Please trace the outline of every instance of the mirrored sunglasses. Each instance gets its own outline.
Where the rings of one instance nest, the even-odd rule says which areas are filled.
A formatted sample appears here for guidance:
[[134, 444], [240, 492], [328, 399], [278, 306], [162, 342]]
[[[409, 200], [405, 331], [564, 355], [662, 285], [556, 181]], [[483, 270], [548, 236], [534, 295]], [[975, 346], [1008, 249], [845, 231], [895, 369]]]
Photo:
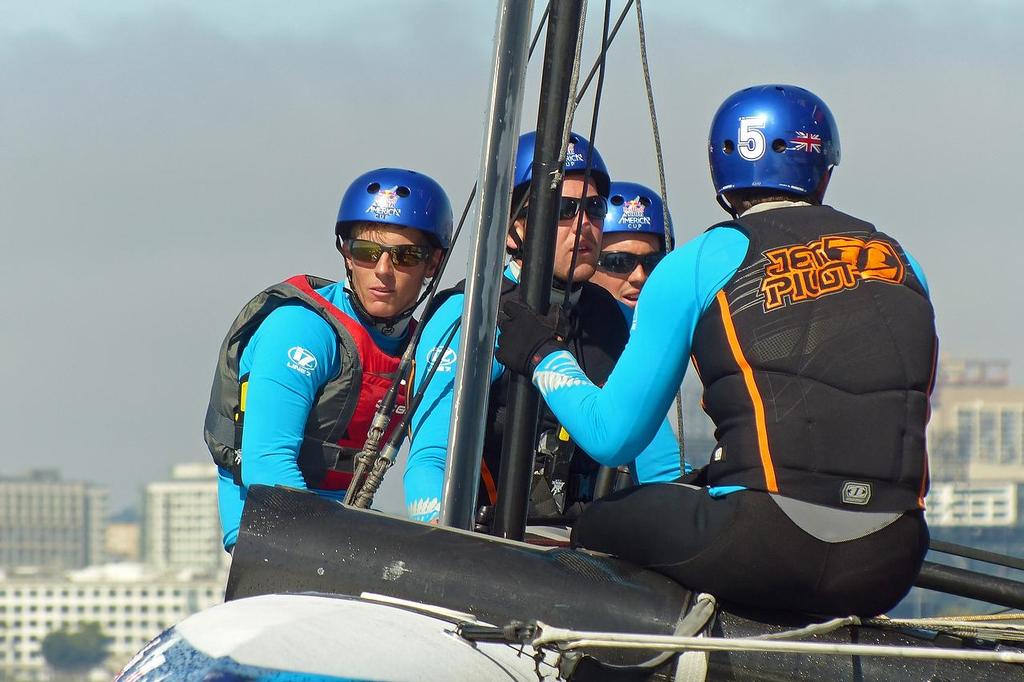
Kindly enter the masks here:
[[369, 240], [359, 239], [352, 239], [347, 241], [347, 250], [350, 257], [355, 261], [366, 264], [376, 264], [384, 253], [388, 253], [392, 264], [397, 266], [410, 267], [422, 264], [429, 258], [431, 249], [427, 246], [415, 245], [407, 245], [387, 246]]

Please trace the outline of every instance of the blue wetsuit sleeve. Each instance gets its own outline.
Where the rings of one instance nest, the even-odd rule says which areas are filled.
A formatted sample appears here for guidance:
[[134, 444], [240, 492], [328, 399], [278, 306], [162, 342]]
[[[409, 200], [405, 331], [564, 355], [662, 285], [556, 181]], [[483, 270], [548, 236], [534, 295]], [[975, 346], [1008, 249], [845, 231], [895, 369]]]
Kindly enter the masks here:
[[[417, 521], [431, 521], [439, 516], [448, 445], [449, 428], [453, 403], [454, 384], [460, 349], [461, 327], [457, 330], [447, 351], [442, 350], [445, 342], [452, 329], [460, 323], [464, 296], [453, 295], [439, 307], [425, 325], [416, 353], [416, 376], [414, 389], [419, 391], [419, 382], [428, 372], [432, 362], [440, 362], [437, 370], [424, 391], [423, 398], [411, 420], [412, 434], [410, 451], [403, 481], [407, 514]], [[492, 366], [492, 383], [505, 369], [496, 360]]]
[[247, 486], [256, 483], [271, 485], [280, 484], [301, 488], [307, 487], [297, 465], [298, 452], [304, 435], [306, 421], [315, 396], [324, 383], [338, 373], [337, 341], [334, 332], [327, 323], [310, 310], [298, 305], [287, 305], [276, 310], [267, 317], [247, 344], [240, 361], [240, 372], [249, 375], [245, 403], [245, 425], [242, 438], [242, 486], [236, 485], [229, 471], [219, 468], [218, 501], [225, 549], [230, 549], [236, 542]]
[[633, 469], [637, 482], [644, 483], [671, 481], [678, 479], [682, 474], [680, 453], [677, 439], [669, 421], [666, 416], [653, 439], [633, 463]]
[[624, 463], [654, 437], [685, 374], [695, 328], [721, 288], [735, 273], [745, 256], [749, 243], [745, 235], [731, 228], [718, 228], [705, 233], [668, 255], [654, 271], [642, 290], [636, 310], [630, 340], [604, 387], [600, 389], [590, 382], [569, 353], [561, 351], [550, 354], [537, 367], [532, 379], [548, 405], [573, 438], [597, 461], [610, 467]]
[[274, 485], [279, 484], [300, 488], [307, 487], [298, 465], [298, 455], [310, 411], [319, 389], [340, 370], [336, 334], [325, 321], [309, 309], [294, 304], [276, 309], [261, 325], [247, 346], [249, 380], [247, 388], [242, 446], [242, 479], [245, 486], [256, 484]]
[[904, 253], [910, 265], [925, 291], [925, 292], [930, 298], [930, 292], [928, 283], [924, 272], [918, 261], [908, 252], [904, 248]]

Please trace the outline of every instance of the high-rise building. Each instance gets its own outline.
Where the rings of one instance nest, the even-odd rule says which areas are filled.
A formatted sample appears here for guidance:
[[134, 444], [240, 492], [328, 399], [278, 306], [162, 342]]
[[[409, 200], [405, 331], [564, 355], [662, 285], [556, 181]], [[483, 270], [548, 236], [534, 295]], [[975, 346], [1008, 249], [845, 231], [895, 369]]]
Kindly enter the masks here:
[[951, 458], [963, 465], [965, 477], [973, 481], [1024, 481], [1024, 388], [1009, 386], [1007, 363], [1002, 361], [962, 360], [943, 359], [932, 404], [932, 417], [928, 428], [932, 453], [941, 456], [933, 465]]
[[32, 566], [69, 569], [78, 568], [102, 562], [107, 508], [107, 490], [84, 482], [62, 481], [57, 470], [32, 470], [22, 477], [0, 478], [0, 567]]
[[215, 464], [178, 464], [172, 468], [171, 480], [147, 484], [145, 490], [142, 535], [142, 553], [144, 562], [156, 568], [215, 568], [226, 563], [227, 555], [224, 551], [217, 502], [217, 470]]

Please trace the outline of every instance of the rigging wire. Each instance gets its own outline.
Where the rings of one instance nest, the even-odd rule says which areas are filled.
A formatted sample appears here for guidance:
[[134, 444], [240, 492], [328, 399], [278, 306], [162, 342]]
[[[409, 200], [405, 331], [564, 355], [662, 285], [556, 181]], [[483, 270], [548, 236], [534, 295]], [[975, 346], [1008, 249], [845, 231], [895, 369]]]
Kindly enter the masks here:
[[974, 650], [905, 646], [877, 645], [740, 638], [674, 636], [577, 631], [552, 627], [537, 621], [537, 634], [529, 644], [535, 648], [554, 646], [560, 651], [599, 648], [675, 651], [733, 651], [822, 655], [895, 657], [909, 659], [938, 659], [985, 662], [1024, 663], [1024, 653], [1005, 650]]
[[372, 469], [354, 496], [353, 503], [356, 507], [368, 509], [383, 480], [385, 473], [396, 460], [401, 443], [404, 438], [412, 415], [424, 396], [425, 390], [436, 371], [442, 364], [443, 359], [460, 327], [456, 319], [450, 326], [444, 343], [430, 364], [421, 386], [408, 402], [405, 413], [393, 430], [386, 444], [372, 464]]
[[628, 0], [619, 15], [615, 24], [608, 37], [607, 43], [607, 47], [604, 47], [596, 60], [582, 86], [575, 102], [578, 106], [602, 63], [608, 48], [614, 40], [628, 13], [632, 6], [634, 0]]
[[[573, 249], [567, 274], [561, 307], [563, 312], [568, 315], [574, 275], [578, 259], [583, 223], [585, 216], [584, 203], [591, 176], [601, 98], [603, 93], [611, 9], [611, 0], [605, 0], [605, 8], [602, 35], [602, 44], [599, 59], [599, 67], [589, 134], [590, 141], [584, 175], [584, 181], [579, 200], [579, 209], [577, 213]], [[562, 158], [564, 159], [568, 141], [569, 132], [578, 102], [575, 95], [575, 79], [578, 75], [579, 58], [577, 58], [569, 109], [566, 116]], [[577, 49], [581, 49], [584, 21], [580, 23], [580, 44]], [[584, 19], [586, 10], [586, 3], [584, 3]]]
[[[367, 443], [356, 458], [356, 472], [350, 485], [351, 493], [346, 491], [345, 504], [352, 504], [359, 494], [365, 478], [374, 465], [374, 458], [380, 453], [379, 441], [383, 434], [388, 417], [384, 415], [383, 422], [385, 426], [378, 429], [375, 443], [371, 443], [372, 433], [368, 435]], [[430, 310], [439, 283], [448, 263], [478, 189], [475, 183], [464, 206], [462, 216], [454, 233], [449, 247], [428, 287], [427, 291], [421, 298], [421, 302], [425, 300], [424, 310]], [[592, 67], [589, 75], [574, 99], [575, 104], [581, 101], [592, 81], [593, 75], [603, 68], [605, 57], [633, 1], [629, 0], [619, 16], [614, 29], [603, 41], [602, 50]], [[408, 373], [414, 353], [425, 325], [420, 323], [415, 329], [407, 347], [410, 363], [404, 366], [400, 365], [393, 388], [396, 397], [401, 378]], [[531, 58], [550, 12], [550, 0], [541, 18], [530, 47], [528, 60]], [[515, 218], [522, 210], [528, 197], [528, 193], [521, 200], [509, 223], [510, 229]], [[563, 142], [562, 158], [564, 159], [568, 138], [564, 137]], [[578, 46], [576, 60], [578, 77], [580, 42]], [[414, 411], [409, 405], [405, 414], [410, 418]], [[391, 401], [388, 414], [394, 411], [394, 400]], [[382, 404], [382, 408], [387, 406], [387, 395]], [[581, 36], [579, 40], [582, 41], [582, 21], [581, 24]], [[423, 387], [428, 384], [424, 380]]]
[[[353, 477], [344, 499], [344, 504], [354, 504], [357, 499], [365, 499], [362, 489], [365, 477], [377, 469], [374, 461], [380, 453], [380, 441], [394, 412], [398, 393], [402, 382], [411, 372], [414, 362], [414, 355], [422, 333], [423, 325], [417, 325], [402, 356], [395, 378], [387, 393], [376, 411], [362, 449], [355, 457]], [[426, 302], [424, 309], [429, 311], [443, 273], [446, 268], [471, 207], [478, 188], [475, 182], [466, 201], [460, 220], [439, 266], [427, 288], [416, 303], [415, 308]], [[542, 15], [528, 51], [527, 64], [532, 56], [550, 12], [550, 0], [549, 0]], [[370, 492], [370, 503], [374, 493]]]
[[[646, 45], [646, 35], [641, 0], [635, 0], [641, 61], [651, 121], [659, 179], [659, 188], [662, 200], [663, 222], [665, 229], [665, 251], [671, 251], [675, 245], [668, 207], [667, 186], [665, 178], [663, 154], [655, 106]], [[684, 425], [683, 394], [682, 383], [676, 393], [677, 440], [679, 448], [681, 474], [685, 473], [685, 448]]]

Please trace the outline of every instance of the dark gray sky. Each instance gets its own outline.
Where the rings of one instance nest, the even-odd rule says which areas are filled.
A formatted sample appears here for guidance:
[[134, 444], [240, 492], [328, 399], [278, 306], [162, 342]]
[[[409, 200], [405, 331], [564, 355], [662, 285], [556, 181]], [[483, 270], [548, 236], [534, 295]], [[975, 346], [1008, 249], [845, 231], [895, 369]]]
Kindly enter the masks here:
[[[476, 174], [495, 15], [485, 2], [292, 3], [215, 1], [0, 2], [0, 263], [6, 276], [0, 340], [0, 475], [46, 465], [111, 487], [114, 508], [135, 502], [141, 483], [164, 477], [171, 463], [206, 458], [200, 430], [218, 343], [237, 309], [262, 286], [299, 272], [341, 276], [331, 234], [340, 194], [352, 177], [372, 167], [401, 164], [438, 178], [460, 209]], [[1016, 2], [800, 2], [752, 1], [712, 3], [647, 2], [648, 42], [667, 168], [670, 207], [683, 238], [725, 217], [714, 201], [706, 166], [706, 132], [721, 99], [744, 85], [791, 81], [818, 92], [839, 120], [844, 155], [828, 200], [899, 237], [924, 265], [936, 303], [943, 350], [950, 354], [1010, 358], [1019, 379], [1023, 364], [1017, 255], [1024, 252], [1024, 221], [1014, 206], [1024, 148], [1024, 49], [1014, 31], [1024, 24], [1024, 6]], [[613, 47], [597, 142], [615, 177], [655, 184], [657, 179], [634, 23]], [[535, 124], [537, 67], [533, 68], [523, 128]], [[599, 37], [593, 32], [585, 53], [593, 57]], [[589, 3], [595, 31], [601, 3]], [[576, 129], [590, 127], [586, 107]]]

